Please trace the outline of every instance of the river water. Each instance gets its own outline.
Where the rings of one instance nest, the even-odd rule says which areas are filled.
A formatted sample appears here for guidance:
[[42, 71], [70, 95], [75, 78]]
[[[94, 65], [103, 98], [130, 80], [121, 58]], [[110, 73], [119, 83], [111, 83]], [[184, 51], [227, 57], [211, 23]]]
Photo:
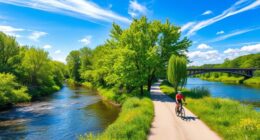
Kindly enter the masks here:
[[[192, 88], [200, 86], [203, 86], [209, 89], [212, 97], [230, 98], [231, 99], [238, 100], [242, 102], [244, 102], [258, 104], [260, 103], [260, 88], [255, 88], [247, 86], [240, 84], [226, 84], [226, 83], [210, 81], [202, 80], [198, 78], [188, 78], [188, 79], [186, 87], [188, 88]], [[259, 108], [256, 109], [259, 110]]]
[[80, 87], [74, 89], [64, 86], [60, 91], [54, 94], [43, 101], [38, 102], [34, 102], [30, 105], [25, 107], [20, 107], [14, 108], [8, 111], [0, 112], [0, 140], [11, 139], [46, 140], [53, 139], [57, 140], [64, 139], [72, 140], [70, 139], [77, 139], [78, 136], [90, 132], [96, 133], [102, 131], [117, 118], [120, 108], [116, 107], [109, 103], [102, 101], [100, 97], [93, 91]]

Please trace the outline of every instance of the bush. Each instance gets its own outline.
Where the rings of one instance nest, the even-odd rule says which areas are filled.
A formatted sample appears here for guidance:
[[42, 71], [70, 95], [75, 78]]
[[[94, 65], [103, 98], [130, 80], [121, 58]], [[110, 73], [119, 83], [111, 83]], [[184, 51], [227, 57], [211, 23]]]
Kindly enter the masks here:
[[153, 109], [153, 104], [149, 98], [144, 98], [140, 99], [135, 97], [131, 97], [126, 100], [123, 104], [121, 113], [119, 115], [118, 119], [106, 129], [103, 133], [96, 136], [92, 135], [94, 134], [89, 134], [85, 136], [82, 136], [78, 139], [82, 140], [86, 139], [91, 140], [91, 139], [100, 140], [144, 140], [147, 138], [147, 134], [149, 133], [150, 126], [153, 119], [154, 112]]
[[244, 84], [251, 85], [259, 85], [260, 87], [260, 77], [255, 77], [248, 79], [244, 81]]
[[91, 82], [83, 82], [82, 85], [83, 86], [87, 88], [93, 88], [93, 86]]
[[32, 98], [27, 94], [27, 88], [18, 84], [15, 80], [16, 79], [14, 75], [10, 74], [0, 73], [0, 107], [9, 104], [14, 104], [20, 102], [28, 101]]

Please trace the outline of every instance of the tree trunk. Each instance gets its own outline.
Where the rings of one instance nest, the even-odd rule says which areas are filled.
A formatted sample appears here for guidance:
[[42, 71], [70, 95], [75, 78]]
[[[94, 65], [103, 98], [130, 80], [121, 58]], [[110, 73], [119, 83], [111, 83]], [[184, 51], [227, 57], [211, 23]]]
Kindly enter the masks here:
[[150, 92], [152, 83], [154, 78], [154, 76], [150, 76], [148, 79], [147, 84], [147, 91]]
[[140, 90], [142, 97], [144, 94], [143, 85], [141, 87], [140, 85]]

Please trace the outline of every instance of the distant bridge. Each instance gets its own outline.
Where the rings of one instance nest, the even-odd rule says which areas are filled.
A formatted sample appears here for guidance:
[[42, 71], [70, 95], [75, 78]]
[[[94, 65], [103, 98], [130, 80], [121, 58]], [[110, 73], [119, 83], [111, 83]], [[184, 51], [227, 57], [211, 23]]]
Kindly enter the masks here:
[[187, 69], [188, 75], [188, 76], [192, 76], [197, 74], [201, 74], [213, 72], [221, 72], [235, 74], [239, 75], [244, 76], [247, 78], [249, 78], [253, 77], [253, 72], [257, 70], [260, 70], [260, 69], [252, 68], [189, 68]]

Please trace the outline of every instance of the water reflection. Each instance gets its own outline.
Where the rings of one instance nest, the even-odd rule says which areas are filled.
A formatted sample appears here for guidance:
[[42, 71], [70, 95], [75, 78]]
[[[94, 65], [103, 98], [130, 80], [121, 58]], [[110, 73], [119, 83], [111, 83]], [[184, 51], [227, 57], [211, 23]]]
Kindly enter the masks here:
[[116, 107], [101, 100], [99, 96], [95, 92], [80, 87], [73, 89], [68, 88], [70, 87], [64, 87], [63, 89], [44, 101], [32, 103], [32, 105], [25, 107], [15, 108], [11, 110], [3, 112], [0, 112], [0, 139], [76, 139], [78, 135], [81, 135], [87, 132], [92, 132], [96, 133], [101, 131], [114, 121], [117, 117], [120, 109]]

